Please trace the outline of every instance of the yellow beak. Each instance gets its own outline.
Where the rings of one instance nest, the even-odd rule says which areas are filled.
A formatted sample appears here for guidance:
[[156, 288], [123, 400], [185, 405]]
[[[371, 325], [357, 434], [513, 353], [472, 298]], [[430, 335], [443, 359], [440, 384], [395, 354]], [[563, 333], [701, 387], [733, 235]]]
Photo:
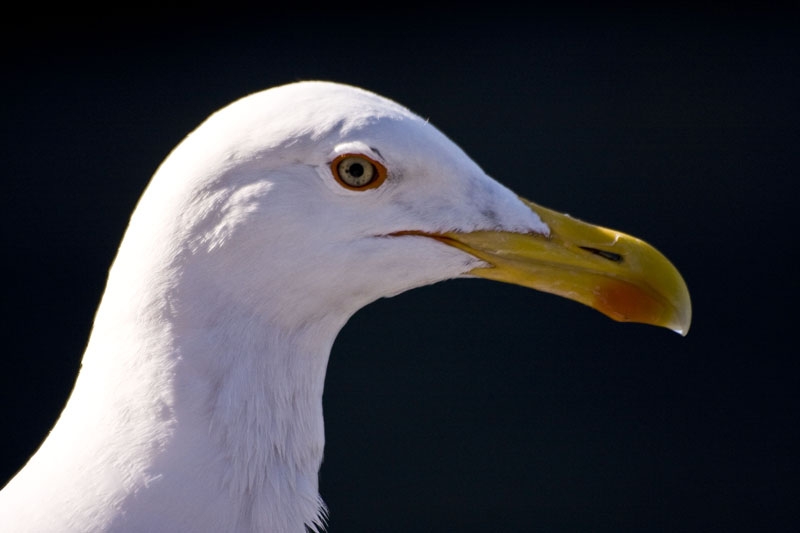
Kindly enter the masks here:
[[460, 249], [485, 261], [490, 266], [473, 269], [470, 274], [489, 279], [521, 285], [562, 296], [583, 303], [618, 321], [638, 322], [666, 327], [684, 335], [688, 333], [691, 321], [691, 303], [687, 287], [680, 274], [664, 255], [645, 242], [620, 232], [588, 224], [522, 199], [550, 228], [550, 235], [484, 231], [469, 233], [450, 233], [432, 236], [442, 242]]

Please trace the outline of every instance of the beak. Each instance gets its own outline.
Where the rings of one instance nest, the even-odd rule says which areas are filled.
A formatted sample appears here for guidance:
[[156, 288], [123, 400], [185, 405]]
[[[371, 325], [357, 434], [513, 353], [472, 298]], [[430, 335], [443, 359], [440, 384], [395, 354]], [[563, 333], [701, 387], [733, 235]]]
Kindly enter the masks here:
[[429, 235], [444, 243], [460, 249], [484, 261], [489, 266], [473, 269], [469, 274], [493, 280], [516, 284], [559, 295], [587, 305], [618, 321], [636, 322], [665, 327], [686, 336], [691, 322], [691, 304], [688, 289], [681, 275], [665, 256], [645, 242], [620, 232], [588, 224], [521, 199], [550, 229], [550, 235], [486, 231]]

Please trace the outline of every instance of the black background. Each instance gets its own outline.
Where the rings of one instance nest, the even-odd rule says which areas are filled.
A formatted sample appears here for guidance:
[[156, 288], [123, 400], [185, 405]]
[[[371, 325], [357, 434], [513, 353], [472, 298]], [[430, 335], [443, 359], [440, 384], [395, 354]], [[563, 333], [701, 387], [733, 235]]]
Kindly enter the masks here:
[[407, 105], [449, 135], [491, 175], [533, 201], [639, 236], [663, 251], [683, 273], [692, 294], [695, 320], [687, 338], [650, 326], [618, 324], [579, 304], [521, 288], [477, 280], [450, 281], [377, 302], [358, 312], [335, 341], [326, 384], [326, 459], [320, 474], [321, 491], [330, 508], [330, 531], [794, 531], [798, 526], [798, 422], [797, 291], [798, 61], [797, 17], [786, 11], [540, 11], [499, 15], [499, 9], [467, 17], [443, 11], [407, 12], [326, 11], [309, 13], [167, 14], [42, 22], [39, 17], [6, 20], [2, 56], [3, 287], [0, 484], [9, 479], [35, 450], [54, 422], [71, 389], [107, 272], [136, 200], [163, 157], [210, 113], [246, 93], [301, 79], [328, 79], [362, 86]]

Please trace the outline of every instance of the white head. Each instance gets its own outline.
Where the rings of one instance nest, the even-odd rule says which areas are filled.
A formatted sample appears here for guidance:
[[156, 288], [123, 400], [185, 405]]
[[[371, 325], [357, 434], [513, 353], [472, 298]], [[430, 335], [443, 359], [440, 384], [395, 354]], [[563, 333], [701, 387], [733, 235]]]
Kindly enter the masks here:
[[[374, 299], [467, 273], [482, 261], [433, 239], [410, 235], [389, 237], [399, 232], [414, 231], [431, 234], [485, 230], [548, 234], [548, 227], [516, 195], [487, 176], [472, 160], [435, 128], [400, 105], [366, 91], [332, 83], [310, 82], [285, 86], [246, 97], [215, 114], [176, 149], [157, 174], [130, 228], [146, 222], [151, 226], [145, 230], [162, 242], [164, 228], [174, 228], [179, 238], [170, 237], [176, 259], [193, 261], [192, 268], [202, 280], [267, 313], [280, 313], [279, 321], [313, 320], [318, 313], [350, 314]], [[332, 162], [345, 153], [362, 158], [367, 173], [369, 160], [386, 175], [379, 187], [352, 188], [336, 178]], [[161, 217], [152, 217], [154, 208], [175, 219], [166, 225]], [[175, 203], [167, 209], [162, 206], [165, 196]]]

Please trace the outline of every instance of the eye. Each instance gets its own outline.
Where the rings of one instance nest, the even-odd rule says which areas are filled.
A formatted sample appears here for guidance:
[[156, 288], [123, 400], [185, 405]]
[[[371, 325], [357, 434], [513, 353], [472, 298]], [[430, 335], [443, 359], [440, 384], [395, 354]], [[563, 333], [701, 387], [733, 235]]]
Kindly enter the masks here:
[[334, 176], [339, 183], [346, 188], [352, 190], [362, 190], [374, 188], [380, 186], [386, 178], [386, 168], [380, 163], [362, 154], [343, 154], [336, 157], [331, 163], [331, 169]]

